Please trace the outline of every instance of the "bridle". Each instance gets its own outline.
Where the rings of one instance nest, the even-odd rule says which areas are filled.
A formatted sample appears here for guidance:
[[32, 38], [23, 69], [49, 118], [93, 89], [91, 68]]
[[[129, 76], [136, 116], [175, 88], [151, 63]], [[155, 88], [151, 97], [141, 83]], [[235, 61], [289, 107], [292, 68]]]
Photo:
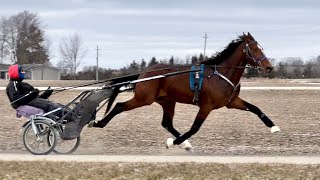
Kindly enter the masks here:
[[[256, 68], [260, 66], [262, 61], [266, 60], [267, 58], [263, 52], [263, 49], [261, 45], [256, 41], [252, 41], [248, 43], [246, 41], [243, 49], [243, 51], [246, 55], [246, 60], [248, 63]], [[252, 52], [250, 48], [250, 45], [254, 43], [256, 43], [257, 46], [260, 47], [262, 54], [262, 56], [258, 57], [259, 58], [254, 57]], [[253, 64], [255, 65], [252, 65]]]
[[[267, 58], [263, 52], [263, 48], [259, 45], [257, 41], [252, 41], [248, 43], [244, 41], [245, 43], [243, 50], [243, 51], [246, 55], [246, 62], [249, 64], [246, 64], [255, 67], [253, 68], [259, 69], [259, 65], [260, 66], [262, 61], [266, 60]], [[224, 66], [226, 67], [214, 65], [214, 70], [213, 75], [209, 75], [207, 78], [211, 78], [214, 75], [216, 75], [223, 79], [224, 80], [230, 85], [232, 86], [233, 90], [231, 94], [228, 99], [227, 104], [230, 102], [233, 95], [236, 91], [240, 85], [240, 81], [236, 84], [235, 84], [225, 76], [218, 72], [218, 71], [217, 67], [228, 68], [250, 68], [246, 66]], [[250, 46], [252, 43], [256, 43], [258, 47], [260, 47], [262, 54], [262, 56], [258, 57], [259, 58], [254, 57], [252, 52], [250, 48]], [[252, 65], [253, 64], [255, 65]]]

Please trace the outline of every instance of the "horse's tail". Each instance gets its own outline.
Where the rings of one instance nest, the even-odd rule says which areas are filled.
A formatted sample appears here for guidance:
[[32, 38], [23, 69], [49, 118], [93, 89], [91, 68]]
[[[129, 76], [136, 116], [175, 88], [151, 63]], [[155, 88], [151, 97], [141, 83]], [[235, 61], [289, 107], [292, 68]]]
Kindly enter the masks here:
[[[105, 114], [107, 114], [111, 108], [112, 105], [115, 100], [120, 92], [121, 92], [120, 90], [121, 86], [115, 86], [113, 89], [111, 96], [109, 97], [109, 101], [107, 105], [107, 110], [106, 108]], [[140, 75], [141, 74], [133, 74], [135, 75], [126, 76], [117, 78], [112, 80], [110, 84], [111, 85], [117, 84], [118, 83], [130, 81], [137, 80]], [[133, 86], [133, 90], [135, 87], [136, 86]]]

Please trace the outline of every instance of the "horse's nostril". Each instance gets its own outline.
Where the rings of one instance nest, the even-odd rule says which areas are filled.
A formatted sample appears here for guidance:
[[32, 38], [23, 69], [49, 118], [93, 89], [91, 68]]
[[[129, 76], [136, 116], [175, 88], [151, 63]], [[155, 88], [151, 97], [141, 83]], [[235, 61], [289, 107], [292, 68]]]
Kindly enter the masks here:
[[273, 67], [267, 67], [266, 70], [268, 73], [271, 73], [273, 69]]

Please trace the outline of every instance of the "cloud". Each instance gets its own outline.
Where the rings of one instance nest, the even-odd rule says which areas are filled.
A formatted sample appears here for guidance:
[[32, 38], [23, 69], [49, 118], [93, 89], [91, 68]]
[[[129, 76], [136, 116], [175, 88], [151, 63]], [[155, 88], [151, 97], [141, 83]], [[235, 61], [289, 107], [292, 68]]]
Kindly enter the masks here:
[[[275, 57], [300, 56], [306, 58], [320, 54], [320, 32], [320, 27], [317, 20], [320, 16], [320, 1], [316, 0], [286, 0], [280, 1], [272, 0], [268, 1], [246, 0], [239, 1], [229, 0], [220, 1], [202, 0], [195, 1], [191, 0], [159, 0], [155, 1], [145, 0], [107, 0], [73, 0], [69, 1], [61, 0], [52, 1], [34, 0], [23, 1], [19, 0], [3, 0], [0, 9], [0, 15], [9, 16], [24, 10], [38, 13], [42, 21], [46, 26], [46, 33], [54, 44], [54, 55], [58, 58], [57, 47], [61, 38], [76, 32], [81, 35], [85, 46], [90, 49], [85, 58], [87, 65], [94, 64], [96, 53], [94, 49], [98, 44], [101, 49], [110, 49], [105, 51], [101, 51], [102, 61], [105, 65], [120, 67], [129, 63], [134, 59], [138, 60], [143, 58], [147, 59], [153, 56], [159, 57], [166, 57], [175, 56], [183, 58], [187, 55], [202, 53], [204, 42], [203, 36], [206, 31], [209, 37], [207, 44], [207, 54], [223, 50], [230, 42], [243, 32], [251, 32], [258, 41], [265, 49], [267, 57]], [[59, 59], [54, 57], [53, 62]]]

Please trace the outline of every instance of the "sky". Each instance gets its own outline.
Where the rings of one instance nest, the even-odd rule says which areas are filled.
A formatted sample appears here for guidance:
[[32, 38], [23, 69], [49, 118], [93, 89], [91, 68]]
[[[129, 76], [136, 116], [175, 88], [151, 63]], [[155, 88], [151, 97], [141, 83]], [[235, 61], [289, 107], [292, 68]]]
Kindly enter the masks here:
[[320, 0], [269, 0], [265, 1], [257, 0], [225, 0], [221, 1], [215, 0], [53, 0], [1, 0], [0, 16], [9, 17], [25, 10], [33, 13], [37, 13], [44, 28], [46, 37], [52, 42], [51, 49], [51, 61], [54, 65], [60, 60], [58, 48], [62, 39], [76, 33], [82, 38], [83, 46], [87, 50], [86, 55], [82, 61], [81, 66], [96, 66], [96, 47], [99, 46], [99, 67], [108, 68], [119, 68], [129, 65], [134, 59], [138, 64], [143, 58], [148, 62], [153, 56], [159, 59], [168, 59], [172, 56], [182, 59], [204, 52], [205, 33], [207, 33], [206, 55], [211, 55], [215, 52], [221, 51], [233, 40], [243, 33], [250, 32], [263, 48], [267, 57], [281, 60], [287, 57], [300, 57], [305, 61], [320, 56]]

